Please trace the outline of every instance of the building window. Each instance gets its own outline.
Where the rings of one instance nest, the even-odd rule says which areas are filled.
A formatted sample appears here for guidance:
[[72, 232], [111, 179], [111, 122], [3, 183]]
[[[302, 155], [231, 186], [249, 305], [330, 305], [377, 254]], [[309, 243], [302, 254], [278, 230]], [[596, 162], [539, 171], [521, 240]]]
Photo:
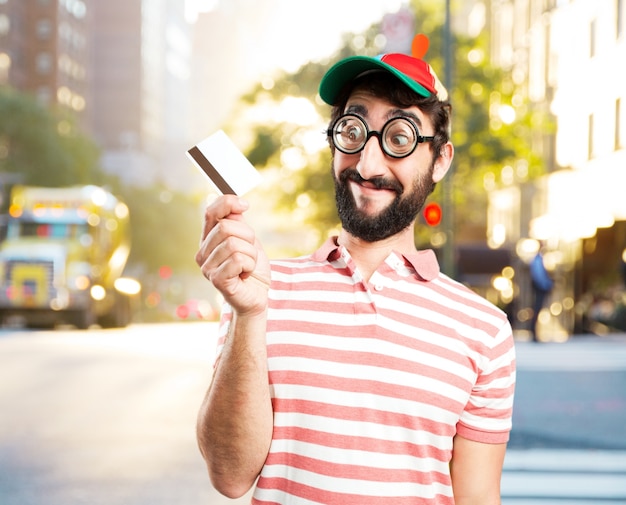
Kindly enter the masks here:
[[47, 106], [51, 104], [52, 100], [52, 92], [50, 88], [45, 86], [41, 86], [43, 87], [38, 88], [36, 93], [37, 101], [41, 104]]
[[9, 17], [5, 14], [0, 14], [0, 36], [7, 35], [10, 29], [10, 21]]
[[60, 3], [64, 5], [68, 13], [72, 14], [75, 18], [79, 19], [83, 19], [86, 15], [87, 11], [87, 7], [84, 1], [80, 0], [65, 0]]
[[41, 40], [46, 40], [50, 39], [52, 33], [53, 27], [51, 21], [47, 19], [43, 19], [38, 21], [36, 28], [37, 37]]
[[52, 58], [50, 54], [46, 53], [40, 53], [36, 59], [36, 69], [39, 74], [49, 74], [52, 69]]
[[9, 72], [11, 65], [11, 59], [7, 53], [0, 52], [0, 85], [8, 83]]
[[616, 99], [615, 112], [615, 150], [618, 150], [626, 145], [626, 143], [623, 139], [623, 130], [622, 111], [622, 107], [621, 98]]
[[596, 53], [596, 28], [597, 22], [595, 19], [591, 21], [590, 28], [589, 37], [590, 35], [589, 46], [589, 54], [590, 58], [594, 57]]
[[593, 157], [594, 151], [594, 115], [590, 113], [588, 120], [588, 158], [590, 161]]

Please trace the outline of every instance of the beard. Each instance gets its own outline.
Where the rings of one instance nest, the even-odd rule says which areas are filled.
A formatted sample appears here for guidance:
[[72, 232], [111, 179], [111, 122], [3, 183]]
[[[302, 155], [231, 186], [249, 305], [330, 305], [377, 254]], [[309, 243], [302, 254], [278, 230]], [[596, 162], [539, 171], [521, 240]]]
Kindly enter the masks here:
[[352, 235], [370, 243], [386, 239], [406, 229], [416, 218], [434, 187], [432, 176], [434, 165], [433, 163], [427, 173], [423, 176], [418, 176], [414, 181], [410, 193], [403, 197], [404, 187], [396, 180], [379, 177], [367, 181], [380, 189], [386, 189], [394, 191], [396, 195], [394, 199], [386, 208], [375, 215], [370, 215], [359, 209], [349, 186], [350, 180], [359, 183], [364, 181], [356, 169], [350, 168], [346, 169], [340, 173], [338, 179], [332, 169], [335, 186], [335, 194], [336, 204], [340, 220], [344, 229]]

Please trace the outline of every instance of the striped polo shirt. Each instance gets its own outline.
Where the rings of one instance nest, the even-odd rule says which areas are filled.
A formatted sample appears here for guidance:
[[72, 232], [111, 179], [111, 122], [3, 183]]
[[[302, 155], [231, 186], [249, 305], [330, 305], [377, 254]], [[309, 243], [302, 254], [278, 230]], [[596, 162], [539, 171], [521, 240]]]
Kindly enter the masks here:
[[[506, 443], [511, 426], [515, 371], [515, 360], [512, 330], [504, 313], [469, 289], [441, 273], [433, 251], [423, 251], [407, 256], [392, 252], [367, 283], [363, 279], [346, 249], [331, 239], [311, 256], [272, 262], [267, 331], [269, 382], [274, 413], [274, 430], [270, 449], [251, 501], [255, 505], [372, 505], [409, 504], [450, 505], [454, 503], [449, 470], [453, 437], [457, 434], [471, 440], [486, 443]], [[225, 306], [220, 331], [220, 347], [226, 335], [230, 312]]]

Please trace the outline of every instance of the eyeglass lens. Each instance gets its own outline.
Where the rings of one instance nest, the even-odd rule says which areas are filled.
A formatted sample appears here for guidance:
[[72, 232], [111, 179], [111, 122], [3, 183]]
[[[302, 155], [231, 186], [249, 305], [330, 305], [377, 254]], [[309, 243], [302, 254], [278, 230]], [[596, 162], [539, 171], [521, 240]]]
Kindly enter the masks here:
[[385, 124], [381, 132], [369, 131], [367, 125], [360, 117], [348, 113], [337, 120], [332, 130], [333, 142], [339, 150], [347, 154], [353, 154], [362, 150], [369, 139], [373, 135], [377, 136], [382, 149], [387, 154], [392, 157], [399, 158], [407, 156], [413, 152], [419, 141], [419, 134], [414, 124], [408, 119], [403, 117], [393, 118]]

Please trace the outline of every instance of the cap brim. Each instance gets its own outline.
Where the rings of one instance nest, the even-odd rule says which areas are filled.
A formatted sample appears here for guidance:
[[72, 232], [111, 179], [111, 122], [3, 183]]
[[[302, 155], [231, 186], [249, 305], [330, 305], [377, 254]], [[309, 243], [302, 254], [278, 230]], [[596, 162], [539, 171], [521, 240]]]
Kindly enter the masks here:
[[332, 66], [321, 80], [319, 90], [320, 97], [329, 105], [334, 105], [341, 91], [347, 83], [353, 80], [358, 76], [365, 72], [373, 70], [383, 70], [392, 74], [412, 90], [422, 96], [427, 97], [432, 96], [432, 93], [416, 81], [407, 76], [393, 67], [385, 63], [379, 59], [365, 56], [355, 56], [344, 59]]

